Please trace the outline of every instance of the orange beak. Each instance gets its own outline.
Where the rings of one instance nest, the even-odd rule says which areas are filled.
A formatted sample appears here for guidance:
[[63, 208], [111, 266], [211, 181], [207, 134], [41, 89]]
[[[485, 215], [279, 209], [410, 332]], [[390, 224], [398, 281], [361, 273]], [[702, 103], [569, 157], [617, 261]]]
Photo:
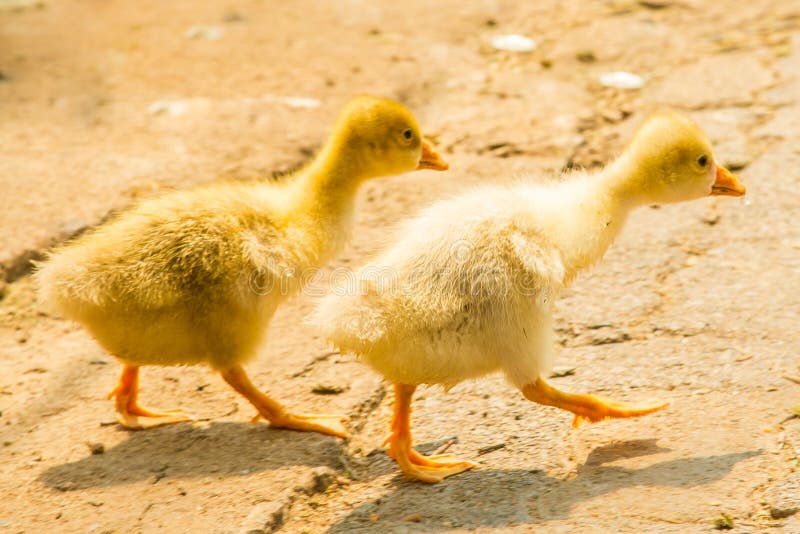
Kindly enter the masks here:
[[716, 173], [716, 179], [713, 185], [710, 195], [715, 196], [743, 196], [746, 192], [745, 186], [728, 170], [721, 166], [717, 166]]
[[436, 150], [435, 151], [427, 140], [423, 139], [421, 146], [421, 157], [418, 165], [417, 170], [426, 169], [438, 170], [443, 171], [448, 169], [449, 167], [448, 163], [444, 161]]

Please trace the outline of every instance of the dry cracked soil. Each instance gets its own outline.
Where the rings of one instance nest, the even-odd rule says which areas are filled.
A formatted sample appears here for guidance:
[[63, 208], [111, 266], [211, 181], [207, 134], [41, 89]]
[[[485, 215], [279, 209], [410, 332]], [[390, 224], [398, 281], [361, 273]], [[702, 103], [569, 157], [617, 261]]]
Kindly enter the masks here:
[[[783, 377], [800, 377], [800, 196], [800, 4], [795, 0], [423, 1], [222, 1], [0, 0], [0, 470], [0, 532], [289, 532], [295, 533], [526, 532], [800, 532], [800, 418], [800, 386]], [[340, 105], [357, 92], [394, 97], [409, 105], [452, 165], [448, 173], [421, 172], [377, 181], [365, 186], [353, 245], [327, 269], [354, 266], [377, 250], [389, 226], [435, 199], [484, 182], [501, 182], [522, 174], [547, 178], [567, 167], [595, 167], [611, 159], [645, 113], [664, 104], [688, 112], [707, 130], [720, 160], [735, 169], [749, 189], [748, 202], [723, 198], [637, 211], [602, 263], [575, 283], [558, 304], [558, 365], [572, 370], [553, 381], [564, 388], [631, 400], [665, 398], [671, 407], [645, 418], [571, 427], [569, 414], [530, 403], [498, 376], [459, 385], [449, 392], [423, 388], [413, 403], [416, 438], [421, 451], [447, 450], [479, 462], [481, 467], [431, 486], [403, 480], [380, 445], [390, 416], [391, 394], [380, 378], [351, 357], [334, 353], [302, 318], [313, 308], [315, 295], [303, 295], [283, 307], [269, 329], [269, 340], [249, 369], [256, 384], [297, 410], [347, 412], [353, 437], [349, 441], [250, 424], [253, 409], [205, 367], [144, 369], [141, 395], [153, 405], [181, 405], [199, 416], [200, 421], [132, 433], [115, 425], [109, 393], [120, 367], [77, 326], [38, 311], [29, 275], [31, 258], [141, 198], [218, 179], [267, 179], [306, 160], [317, 149]], [[496, 50], [490, 40], [503, 33], [530, 36], [538, 46], [528, 53]], [[603, 87], [598, 75], [627, 70], [644, 78], [640, 90]], [[319, 385], [339, 393], [322, 396]]]

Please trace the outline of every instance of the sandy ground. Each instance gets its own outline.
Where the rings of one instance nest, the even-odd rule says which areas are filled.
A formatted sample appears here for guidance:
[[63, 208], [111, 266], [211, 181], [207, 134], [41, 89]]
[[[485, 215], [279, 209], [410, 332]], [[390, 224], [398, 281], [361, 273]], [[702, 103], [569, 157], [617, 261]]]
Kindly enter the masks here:
[[[225, 2], [84, 0], [0, 0], [0, 269], [0, 521], [0, 532], [707, 532], [727, 516], [736, 532], [800, 532], [800, 419], [787, 419], [800, 401], [800, 387], [781, 377], [800, 376], [800, 198], [800, 5], [795, 1], [442, 1], [438, 2], [229, 0]], [[647, 111], [664, 104], [690, 112], [711, 135], [720, 160], [736, 169], [749, 188], [749, 204], [724, 198], [639, 210], [599, 268], [579, 279], [558, 305], [559, 365], [574, 368], [574, 374], [553, 380], [561, 387], [630, 400], [667, 399], [671, 408], [646, 418], [570, 428], [569, 414], [529, 403], [498, 377], [459, 385], [447, 394], [437, 389], [422, 389], [413, 404], [416, 438], [424, 453], [443, 448], [481, 463], [481, 467], [432, 487], [403, 480], [379, 445], [387, 430], [392, 397], [378, 377], [352, 358], [335, 354], [303, 320], [314, 300], [302, 297], [283, 307], [270, 328], [269, 342], [249, 369], [256, 384], [298, 410], [349, 413], [353, 438], [349, 441], [249, 424], [253, 409], [205, 368], [154, 368], [143, 371], [142, 397], [155, 406], [181, 405], [202, 417], [200, 422], [129, 433], [114, 424], [112, 404], [105, 399], [120, 369], [78, 326], [39, 313], [28, 274], [30, 258], [140, 197], [221, 178], [254, 179], [291, 168], [315, 152], [339, 107], [356, 92], [395, 97], [410, 106], [452, 164], [449, 173], [421, 172], [370, 183], [365, 190], [354, 244], [330, 267], [355, 265], [374, 251], [391, 224], [434, 199], [482, 182], [506, 180], [521, 173], [549, 176], [565, 167], [598, 165], [611, 158]], [[530, 54], [496, 51], [488, 44], [493, 35], [527, 34], [539, 44]], [[628, 70], [646, 78], [641, 90], [604, 89], [596, 76], [614, 70]], [[341, 387], [337, 396], [312, 393], [318, 384]]]

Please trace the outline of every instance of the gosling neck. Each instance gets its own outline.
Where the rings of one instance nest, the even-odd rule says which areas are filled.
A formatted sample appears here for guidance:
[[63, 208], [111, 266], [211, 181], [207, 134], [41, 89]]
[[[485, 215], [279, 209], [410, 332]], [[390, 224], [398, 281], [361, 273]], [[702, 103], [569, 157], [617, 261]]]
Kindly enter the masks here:
[[367, 178], [366, 174], [360, 171], [358, 161], [347, 147], [325, 146], [318, 156], [298, 174], [290, 187], [293, 189], [287, 220], [290, 226], [300, 230], [297, 239], [301, 240], [313, 258], [312, 262], [317, 263], [325, 261], [340, 251], [349, 239], [352, 232], [355, 216], [356, 201], [359, 187]]
[[[593, 265], [603, 257], [609, 247], [620, 233], [631, 210], [640, 204], [629, 190], [630, 168], [618, 159], [599, 173], [585, 176], [564, 185], [570, 189], [567, 196], [578, 214], [573, 221], [565, 223], [562, 238], [562, 257], [566, 270], [566, 282], [571, 281], [580, 271]], [[559, 219], [564, 222], [564, 213], [571, 213], [567, 206], [560, 214]]]
[[609, 193], [629, 210], [648, 204], [648, 184], [652, 182], [653, 171], [648, 165], [650, 160], [632, 152], [630, 147], [602, 171], [603, 181]]
[[333, 217], [352, 207], [360, 185], [368, 178], [367, 173], [363, 171], [360, 159], [346, 143], [327, 143], [317, 156], [302, 172], [297, 182], [298, 192], [302, 198], [298, 203], [298, 208], [306, 209], [309, 214]]

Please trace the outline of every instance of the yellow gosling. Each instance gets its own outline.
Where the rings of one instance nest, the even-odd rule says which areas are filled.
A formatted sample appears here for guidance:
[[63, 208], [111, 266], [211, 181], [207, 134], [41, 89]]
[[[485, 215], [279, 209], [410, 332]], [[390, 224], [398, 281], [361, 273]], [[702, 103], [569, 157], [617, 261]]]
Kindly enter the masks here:
[[347, 103], [322, 151], [310, 164], [282, 182], [222, 183], [147, 200], [108, 223], [53, 251], [36, 273], [40, 299], [50, 311], [83, 324], [101, 346], [124, 364], [119, 383], [109, 396], [115, 398], [118, 420], [124, 427], [136, 429], [189, 420], [180, 410], [162, 411], [143, 408], [138, 401], [138, 370], [142, 365], [167, 365], [208, 364], [257, 408], [259, 414], [277, 427], [318, 432], [346, 437], [342, 415], [295, 415], [251, 385], [242, 365], [255, 355], [278, 304], [301, 289], [306, 271], [323, 265], [341, 249], [351, 234], [358, 187], [368, 179], [423, 169], [446, 170], [447, 165], [423, 138], [414, 117], [404, 106], [391, 100], [362, 96]]

